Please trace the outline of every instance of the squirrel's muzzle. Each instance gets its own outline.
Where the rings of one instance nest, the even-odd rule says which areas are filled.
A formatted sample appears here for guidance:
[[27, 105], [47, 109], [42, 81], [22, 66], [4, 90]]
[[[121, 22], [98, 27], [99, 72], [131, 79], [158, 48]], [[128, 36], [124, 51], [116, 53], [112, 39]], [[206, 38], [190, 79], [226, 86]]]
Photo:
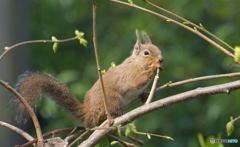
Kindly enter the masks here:
[[161, 72], [163, 69], [163, 65], [162, 67], [163, 63], [164, 60], [162, 58], [160, 59], [159, 60], [159, 67], [158, 67]]
[[151, 67], [155, 68], [156, 70], [158, 68], [161, 72], [163, 69], [163, 65], [162, 67], [163, 63], [163, 59], [156, 59], [158, 60], [154, 60], [151, 64]]

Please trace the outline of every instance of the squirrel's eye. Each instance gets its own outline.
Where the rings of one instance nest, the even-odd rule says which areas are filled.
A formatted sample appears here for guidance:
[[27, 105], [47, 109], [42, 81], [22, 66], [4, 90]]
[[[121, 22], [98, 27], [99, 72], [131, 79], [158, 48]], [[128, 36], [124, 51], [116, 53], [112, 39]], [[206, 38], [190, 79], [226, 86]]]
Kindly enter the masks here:
[[144, 51], [144, 55], [149, 55], [149, 51]]

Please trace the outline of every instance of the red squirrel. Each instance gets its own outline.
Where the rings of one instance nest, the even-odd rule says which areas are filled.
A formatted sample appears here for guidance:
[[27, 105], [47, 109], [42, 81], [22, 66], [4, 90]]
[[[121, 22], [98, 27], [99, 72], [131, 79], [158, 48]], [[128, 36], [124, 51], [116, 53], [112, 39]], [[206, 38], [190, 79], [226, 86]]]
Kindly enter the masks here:
[[[144, 43], [141, 43], [138, 31], [136, 31], [137, 38], [131, 55], [127, 58], [120, 64], [116, 66], [111, 68], [103, 75], [103, 79], [106, 93], [106, 104], [109, 112], [111, 116], [115, 117], [123, 114], [122, 106], [128, 102], [131, 97], [137, 96], [142, 93], [144, 89], [151, 80], [155, 75], [158, 68], [162, 70], [162, 65], [163, 59], [162, 54], [160, 50], [156, 45], [152, 44], [150, 37], [146, 33], [142, 33]], [[72, 113], [74, 116], [82, 121], [85, 127], [93, 127], [99, 125], [107, 118], [104, 107], [103, 96], [101, 85], [98, 79], [93, 86], [86, 92], [83, 103], [80, 103], [77, 99], [67, 87], [63, 84], [54, 78], [46, 74], [34, 73], [29, 72], [22, 75], [17, 85], [17, 89], [22, 96], [28, 101], [31, 106], [34, 106], [37, 101], [42, 93], [45, 93], [49, 95], [60, 105]], [[19, 114], [18, 116], [21, 120], [25, 111], [24, 107], [19, 102]]]

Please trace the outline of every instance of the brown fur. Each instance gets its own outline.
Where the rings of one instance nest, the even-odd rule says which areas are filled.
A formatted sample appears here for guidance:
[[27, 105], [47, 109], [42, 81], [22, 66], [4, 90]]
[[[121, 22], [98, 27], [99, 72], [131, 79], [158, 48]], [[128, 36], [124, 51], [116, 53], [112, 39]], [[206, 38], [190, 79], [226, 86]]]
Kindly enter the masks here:
[[[156, 69], [161, 67], [161, 63], [162, 59], [161, 51], [154, 45], [150, 42], [143, 44], [139, 43], [139, 40], [137, 40], [132, 55], [125, 60], [124, 62], [117, 66], [112, 68], [103, 75], [103, 79], [105, 87], [107, 100], [106, 99], [107, 107], [111, 115], [115, 117], [120, 115], [124, 112], [120, 109], [130, 98], [137, 95], [141, 93], [151, 79], [152, 79], [156, 72]], [[36, 102], [36, 100], [43, 91], [53, 97], [58, 103], [68, 110], [77, 118], [83, 121], [85, 127], [93, 127], [98, 125], [106, 119], [106, 117], [103, 100], [103, 95], [100, 82], [99, 80], [94, 84], [90, 90], [88, 90], [84, 98], [84, 103], [82, 104], [75, 98], [69, 89], [59, 82], [50, 76], [42, 74], [35, 73], [31, 73], [26, 76], [20, 83], [18, 87], [19, 92], [25, 97], [27, 101], [34, 105]], [[145, 51], [149, 52], [149, 55], [144, 55]], [[22, 106], [21, 108], [19, 112], [23, 111]]]

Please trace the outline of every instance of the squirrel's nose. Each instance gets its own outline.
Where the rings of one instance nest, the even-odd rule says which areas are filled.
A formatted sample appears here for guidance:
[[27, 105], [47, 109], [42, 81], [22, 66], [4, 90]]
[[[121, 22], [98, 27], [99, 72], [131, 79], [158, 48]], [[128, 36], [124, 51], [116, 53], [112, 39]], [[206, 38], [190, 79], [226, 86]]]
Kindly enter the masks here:
[[163, 70], [163, 66], [162, 65], [164, 60], [162, 58], [158, 60], [160, 61], [159, 62], [160, 65], [159, 68], [161, 72]]
[[160, 60], [159, 58], [159, 63], [162, 64], [164, 60], [161, 58]]

